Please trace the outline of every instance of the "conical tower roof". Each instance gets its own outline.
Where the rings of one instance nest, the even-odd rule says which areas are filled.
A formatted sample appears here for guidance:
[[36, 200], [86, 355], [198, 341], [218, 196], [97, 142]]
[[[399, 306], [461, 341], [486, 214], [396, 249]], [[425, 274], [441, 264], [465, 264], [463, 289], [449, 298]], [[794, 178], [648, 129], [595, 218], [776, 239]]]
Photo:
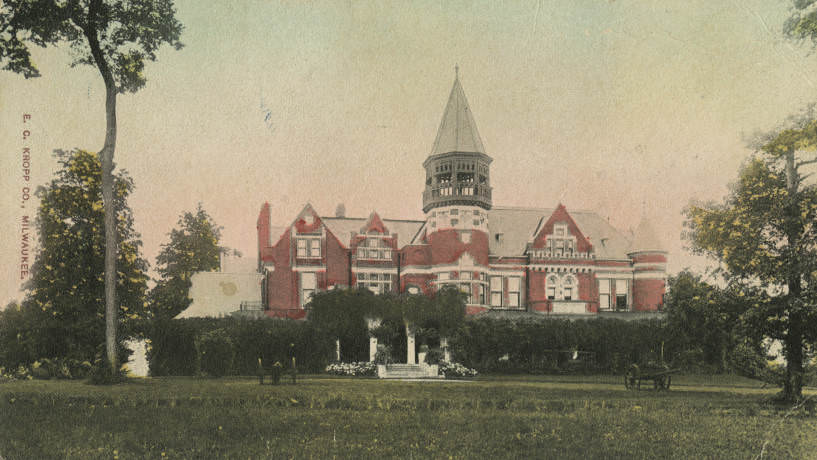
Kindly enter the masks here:
[[474, 152], [486, 154], [463, 89], [457, 75], [454, 82], [437, 134], [431, 154], [434, 155], [452, 152]]
[[642, 217], [640, 222], [633, 234], [633, 239], [630, 248], [629, 253], [642, 252], [667, 252], [662, 242], [659, 238], [651, 225], [646, 218]]

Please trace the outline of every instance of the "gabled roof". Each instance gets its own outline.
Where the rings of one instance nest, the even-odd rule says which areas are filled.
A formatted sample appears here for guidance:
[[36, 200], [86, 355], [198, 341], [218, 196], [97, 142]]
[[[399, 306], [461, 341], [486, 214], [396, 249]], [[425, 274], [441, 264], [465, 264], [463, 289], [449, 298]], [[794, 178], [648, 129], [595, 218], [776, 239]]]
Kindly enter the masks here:
[[454, 83], [438, 131], [432, 150], [431, 155], [441, 154], [451, 152], [476, 152], [486, 154], [463, 89], [457, 76]]
[[[326, 226], [344, 246], [348, 246], [352, 233], [360, 233], [361, 228], [365, 225], [368, 219], [362, 218], [354, 218], [322, 217], [321, 219]], [[399, 249], [409, 243], [424, 223], [424, 221], [398, 220], [383, 219], [381, 220], [391, 234], [396, 233], [398, 237], [397, 243]]]
[[363, 234], [373, 232], [384, 234], [390, 233], [389, 231], [382, 221], [377, 212], [373, 211], [364, 225], [359, 232]]
[[[492, 256], [507, 257], [517, 257], [523, 255], [528, 243], [534, 237], [536, 232], [553, 213], [554, 209], [521, 208], [507, 207], [493, 207], [488, 213], [489, 251]], [[597, 259], [626, 259], [630, 242], [622, 233], [613, 227], [604, 219], [596, 213], [587, 211], [570, 211], [570, 215], [583, 234], [593, 246]], [[502, 235], [498, 239], [497, 234]]]

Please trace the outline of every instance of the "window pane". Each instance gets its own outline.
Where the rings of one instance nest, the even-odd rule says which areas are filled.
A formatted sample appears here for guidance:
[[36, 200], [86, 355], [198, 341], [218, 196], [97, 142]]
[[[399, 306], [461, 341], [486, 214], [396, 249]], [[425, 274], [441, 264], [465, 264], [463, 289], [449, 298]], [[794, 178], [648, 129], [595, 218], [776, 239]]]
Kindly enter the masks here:
[[517, 292], [515, 293], [510, 293], [509, 298], [509, 306], [514, 307], [518, 307], [520, 302], [519, 301], [519, 293]]
[[618, 295], [627, 293], [627, 280], [616, 280], [615, 282], [615, 286], [616, 294]]
[[365, 273], [358, 273], [357, 275], [357, 279], [360, 280], [365, 280], [367, 274]]
[[387, 259], [391, 259], [392, 257], [392, 252], [391, 250], [388, 250], [384, 251], [384, 257]]
[[555, 287], [549, 287], [547, 290], [547, 297], [549, 300], [553, 300], [555, 299], [556, 291]]
[[301, 276], [301, 283], [302, 289], [316, 289], [316, 273], [304, 272]]
[[572, 288], [565, 288], [564, 291], [564, 299], [567, 300], [572, 300]]
[[448, 272], [438, 273], [438, 280], [448, 280], [449, 278], [449, 274]]
[[509, 287], [509, 291], [514, 292], [518, 292], [520, 289], [520, 278], [518, 277], [509, 277], [508, 280]]
[[610, 307], [610, 299], [609, 294], [601, 294], [599, 297], [600, 304], [600, 308], [605, 309], [609, 309]]
[[311, 243], [310, 252], [310, 256], [313, 257], [320, 257], [320, 241], [318, 240], [312, 240]]
[[303, 239], [298, 239], [297, 242], [297, 246], [300, 250], [300, 248], [304, 248], [305, 249], [307, 245], [307, 240]]
[[490, 278], [490, 282], [491, 290], [493, 291], [501, 291], [502, 289], [502, 277], [494, 276]]
[[502, 300], [502, 296], [501, 292], [492, 292], [491, 295], [491, 305], [494, 306], [500, 306], [502, 305], [501, 300]]
[[465, 280], [471, 280], [472, 278], [472, 273], [470, 272], [461, 272], [460, 275], [460, 279]]
[[357, 253], [357, 257], [361, 259], [365, 259], [366, 252], [365, 249], [358, 249]]
[[627, 305], [627, 296], [625, 295], [618, 295], [617, 293], [616, 298], [616, 307], [619, 309], [626, 309]]
[[601, 279], [598, 281], [599, 285], [599, 293], [602, 294], [609, 294], [610, 292], [610, 280], [606, 279]]

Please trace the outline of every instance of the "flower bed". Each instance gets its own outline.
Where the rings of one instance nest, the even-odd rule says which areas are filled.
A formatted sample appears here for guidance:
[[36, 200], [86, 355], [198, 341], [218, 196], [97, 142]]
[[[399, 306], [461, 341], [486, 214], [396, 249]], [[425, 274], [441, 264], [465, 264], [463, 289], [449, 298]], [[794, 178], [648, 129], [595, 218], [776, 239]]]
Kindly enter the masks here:
[[463, 365], [459, 363], [447, 362], [441, 362], [439, 365], [439, 374], [447, 378], [472, 377], [476, 376], [479, 373], [474, 369], [468, 368]]
[[372, 376], [376, 375], [377, 365], [372, 362], [355, 362], [353, 363], [335, 363], [331, 364], [326, 367], [326, 372], [332, 375], [355, 376]]

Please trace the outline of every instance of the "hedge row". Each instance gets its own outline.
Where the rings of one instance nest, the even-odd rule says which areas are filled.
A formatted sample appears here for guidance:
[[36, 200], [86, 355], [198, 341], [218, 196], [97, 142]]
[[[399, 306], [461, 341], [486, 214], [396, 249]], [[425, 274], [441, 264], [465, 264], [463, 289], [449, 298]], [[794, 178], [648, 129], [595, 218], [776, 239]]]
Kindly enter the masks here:
[[257, 361], [260, 357], [267, 368], [277, 361], [286, 366], [289, 361], [290, 348], [294, 348], [299, 372], [323, 372], [335, 349], [334, 341], [319, 333], [311, 323], [302, 321], [265, 319], [255, 320], [236, 318], [191, 318], [186, 319], [158, 321], [149, 326], [145, 332], [149, 340], [148, 359], [151, 375], [156, 376], [205, 374], [214, 376], [229, 375], [254, 375], [257, 371]]
[[674, 348], [665, 323], [660, 320], [647, 320], [629, 321], [610, 319], [577, 320], [555, 319], [544, 321], [519, 321], [488, 319], [474, 319], [465, 323], [455, 334], [451, 341], [452, 350], [455, 360], [482, 372], [523, 373], [549, 373], [587, 371], [600, 371], [621, 372], [629, 363], [660, 359], [663, 346], [664, 359], [671, 362], [678, 351]]

